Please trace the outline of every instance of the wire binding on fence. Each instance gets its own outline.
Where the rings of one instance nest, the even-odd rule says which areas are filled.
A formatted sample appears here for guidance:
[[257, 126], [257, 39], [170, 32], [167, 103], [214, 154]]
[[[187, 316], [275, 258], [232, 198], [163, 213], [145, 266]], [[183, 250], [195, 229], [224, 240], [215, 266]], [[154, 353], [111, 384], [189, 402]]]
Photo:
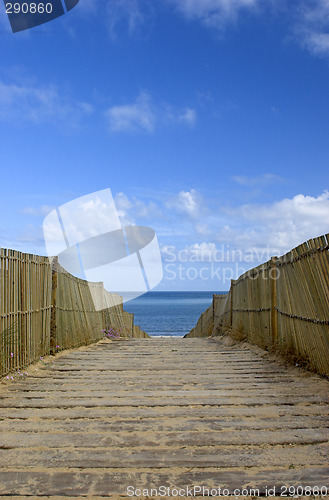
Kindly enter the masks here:
[[86, 314], [93, 313], [98, 313], [100, 312], [94, 309], [92, 310], [85, 309], [65, 308], [57, 305], [53, 307], [55, 307], [59, 310], [63, 311], [64, 312], [84, 313], [88, 313]]
[[271, 311], [271, 308], [269, 307], [267, 308], [249, 309], [234, 309], [231, 311], [236, 312], [267, 312]]
[[[313, 255], [329, 250], [329, 244], [313, 249], [310, 249], [303, 252], [303, 254], [290, 258], [288, 257], [292, 255], [292, 251], [282, 257], [280, 257], [277, 259], [274, 267], [284, 267], [286, 266], [302, 260]], [[242, 281], [248, 279], [253, 279], [257, 278], [260, 272], [267, 271], [271, 269], [271, 261], [267, 261], [266, 263], [262, 264], [254, 269], [248, 271], [242, 275], [236, 280], [233, 280], [232, 285], [234, 286], [238, 285]], [[255, 269], [258, 271], [256, 273]], [[284, 260], [280, 260], [284, 258]]]
[[293, 259], [289, 259], [282, 261], [278, 260], [276, 264], [277, 267], [282, 267], [287, 265], [292, 264], [308, 257], [324, 251], [329, 250], [329, 246], [327, 243], [327, 245], [319, 247], [315, 249], [310, 249], [302, 254], [292, 258]]
[[18, 314], [21, 315], [33, 314], [33, 313], [46, 311], [51, 309], [54, 306], [50, 305], [49, 306], [31, 310], [25, 311], [21, 311], [19, 310], [12, 312], [0, 314], [0, 318], [4, 318], [14, 316]]
[[299, 315], [295, 315], [290, 313], [284, 312], [275, 307], [275, 310], [280, 314], [288, 317], [293, 319], [297, 319], [303, 321], [305, 321], [316, 324], [329, 325], [329, 320], [322, 320], [310, 318], [303, 317]]

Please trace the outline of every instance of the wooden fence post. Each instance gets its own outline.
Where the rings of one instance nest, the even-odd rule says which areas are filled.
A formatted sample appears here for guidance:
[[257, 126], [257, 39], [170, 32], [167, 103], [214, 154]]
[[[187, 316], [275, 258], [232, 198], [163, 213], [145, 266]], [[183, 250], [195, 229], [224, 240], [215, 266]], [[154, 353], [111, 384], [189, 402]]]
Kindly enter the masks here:
[[231, 279], [231, 285], [230, 290], [231, 294], [230, 309], [230, 320], [231, 330], [233, 327], [233, 287], [234, 281], [235, 280]]
[[272, 345], [277, 345], [277, 309], [276, 311], [277, 303], [277, 289], [276, 282], [277, 278], [276, 273], [276, 261], [277, 257], [271, 257], [270, 264], [270, 269], [269, 273], [271, 292], [271, 316], [270, 320], [271, 330]]
[[52, 263], [52, 279], [51, 302], [51, 312], [50, 335], [50, 354], [53, 354], [55, 352], [55, 348], [57, 344], [57, 313], [56, 309], [57, 289], [57, 276], [58, 260], [56, 256]]
[[[30, 356], [28, 352], [28, 348], [27, 327], [26, 314], [20, 314], [20, 328], [19, 333], [21, 340], [21, 358], [22, 362], [21, 366], [26, 366], [30, 364]], [[27, 311], [27, 307], [25, 298], [27, 294], [26, 289], [26, 262], [25, 257], [20, 257], [20, 284], [21, 288], [20, 301], [20, 308], [23, 313]]]

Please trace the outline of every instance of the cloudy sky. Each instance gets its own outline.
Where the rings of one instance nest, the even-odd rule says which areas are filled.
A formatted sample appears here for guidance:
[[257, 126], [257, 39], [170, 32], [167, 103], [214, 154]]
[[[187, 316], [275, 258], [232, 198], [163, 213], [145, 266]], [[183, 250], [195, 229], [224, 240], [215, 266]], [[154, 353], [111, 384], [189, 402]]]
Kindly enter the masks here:
[[163, 256], [164, 274], [161, 289], [193, 289], [226, 290], [231, 279], [273, 255], [279, 255], [309, 238], [329, 232], [329, 0], [80, 0], [78, 6], [61, 18], [28, 31], [12, 34], [1, 2], [0, 21], [0, 156], [1, 161], [0, 204], [0, 246], [45, 255], [42, 227], [43, 218], [56, 206], [100, 189], [111, 188], [122, 223], [150, 226], [156, 231]]

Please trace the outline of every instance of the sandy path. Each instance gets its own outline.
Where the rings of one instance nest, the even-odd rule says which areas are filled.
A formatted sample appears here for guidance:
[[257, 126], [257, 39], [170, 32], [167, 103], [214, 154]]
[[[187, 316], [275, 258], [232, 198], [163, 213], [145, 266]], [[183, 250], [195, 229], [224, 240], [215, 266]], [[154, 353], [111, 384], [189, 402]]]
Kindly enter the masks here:
[[136, 489], [149, 489], [149, 495], [155, 497], [153, 489], [163, 487], [172, 488], [169, 493], [175, 496], [175, 488], [204, 487], [209, 489], [228, 488], [232, 494], [235, 488], [258, 488], [261, 494], [274, 487], [280, 496], [283, 485], [322, 486], [329, 488], [329, 433], [328, 428], [329, 382], [295, 368], [286, 367], [259, 350], [240, 345], [229, 346], [216, 339], [155, 338], [106, 342], [62, 354], [48, 364], [42, 364], [27, 377], [3, 382], [0, 387], [0, 499], [37, 498], [89, 498], [124, 497]]

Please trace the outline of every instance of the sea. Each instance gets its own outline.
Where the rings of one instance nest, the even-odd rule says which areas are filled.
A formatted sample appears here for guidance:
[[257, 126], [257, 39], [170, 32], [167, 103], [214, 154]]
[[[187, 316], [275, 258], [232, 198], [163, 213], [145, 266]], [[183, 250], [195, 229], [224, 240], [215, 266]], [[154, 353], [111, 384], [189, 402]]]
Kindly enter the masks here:
[[213, 294], [224, 294], [228, 292], [198, 291], [182, 291], [166, 292], [168, 291], [157, 292], [151, 291], [124, 304], [124, 309], [129, 312], [134, 314], [134, 323], [151, 336], [169, 336], [182, 337], [194, 327], [202, 313], [209, 307], [212, 302]]

